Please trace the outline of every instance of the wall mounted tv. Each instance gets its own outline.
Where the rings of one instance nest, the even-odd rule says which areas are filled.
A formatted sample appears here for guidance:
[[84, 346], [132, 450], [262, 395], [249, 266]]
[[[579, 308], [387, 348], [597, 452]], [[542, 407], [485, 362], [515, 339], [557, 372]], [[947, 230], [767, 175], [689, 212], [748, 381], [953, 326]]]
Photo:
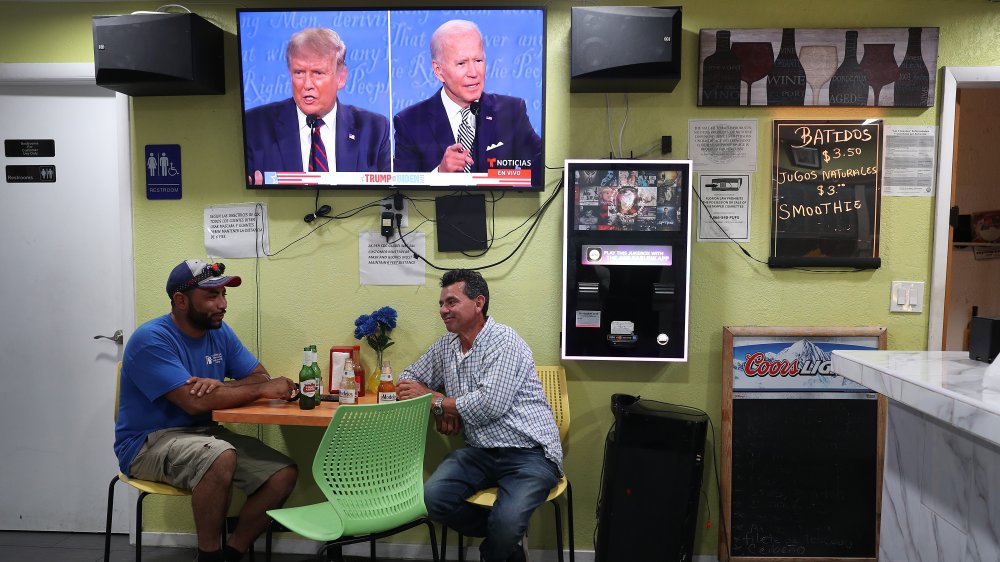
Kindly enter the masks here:
[[[378, 188], [542, 191], [544, 187], [544, 157], [545, 11], [540, 8], [498, 9], [238, 9], [237, 14], [247, 188], [272, 189], [365, 189]], [[316, 56], [331, 42], [328, 32], [315, 29], [335, 30], [346, 47], [345, 68], [329, 63], [330, 56]], [[435, 58], [432, 62], [431, 38], [445, 22]], [[454, 19], [475, 23], [482, 36], [481, 49], [476, 33]], [[475, 132], [470, 136], [461, 126], [463, 118]]]

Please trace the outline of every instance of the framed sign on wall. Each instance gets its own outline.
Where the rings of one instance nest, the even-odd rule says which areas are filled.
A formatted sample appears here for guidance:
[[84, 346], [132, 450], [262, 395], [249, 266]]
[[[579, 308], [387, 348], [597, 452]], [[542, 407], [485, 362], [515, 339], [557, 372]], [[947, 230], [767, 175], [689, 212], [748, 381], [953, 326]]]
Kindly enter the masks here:
[[878, 119], [860, 120], [777, 120], [773, 121], [772, 166], [771, 247], [768, 265], [775, 268], [816, 266], [873, 269], [880, 268], [879, 247], [882, 142], [883, 122]]
[[877, 559], [886, 410], [888, 400], [832, 371], [831, 351], [838, 349], [885, 349], [887, 333], [885, 327], [729, 327], [724, 327], [721, 468], [722, 525], [719, 549], [722, 562], [840, 561], [873, 562]]
[[912, 27], [908, 28], [811, 29], [807, 28], [762, 29], [701, 29], [700, 36], [698, 106], [835, 106], [930, 107], [934, 103], [939, 27]]

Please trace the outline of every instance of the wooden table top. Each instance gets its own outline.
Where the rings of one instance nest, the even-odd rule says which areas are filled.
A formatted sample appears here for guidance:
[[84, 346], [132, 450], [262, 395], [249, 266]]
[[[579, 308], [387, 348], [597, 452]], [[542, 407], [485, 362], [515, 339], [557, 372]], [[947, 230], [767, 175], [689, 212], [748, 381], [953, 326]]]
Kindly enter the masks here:
[[[241, 407], [215, 410], [212, 417], [215, 422], [229, 422], [326, 427], [330, 422], [336, 409], [340, 405], [336, 402], [322, 402], [315, 408], [311, 410], [303, 410], [299, 408], [298, 402], [287, 402], [283, 400], [263, 399]], [[377, 393], [368, 393], [363, 397], [358, 398], [358, 404], [374, 404], [377, 400]]]

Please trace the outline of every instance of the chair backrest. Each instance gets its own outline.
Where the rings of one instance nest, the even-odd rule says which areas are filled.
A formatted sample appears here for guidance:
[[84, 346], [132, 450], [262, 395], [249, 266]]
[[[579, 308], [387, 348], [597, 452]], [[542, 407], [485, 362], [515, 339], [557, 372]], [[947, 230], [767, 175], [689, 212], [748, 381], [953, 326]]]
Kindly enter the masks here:
[[559, 429], [560, 439], [564, 442], [570, 426], [570, 415], [568, 393], [565, 370], [562, 366], [536, 366], [536, 370], [541, 381], [556, 423]]
[[419, 398], [391, 403], [344, 406], [338, 407], [322, 439], [313, 462], [313, 478], [342, 520], [345, 535], [359, 535], [386, 530], [427, 515], [423, 497], [423, 464], [431, 394]]

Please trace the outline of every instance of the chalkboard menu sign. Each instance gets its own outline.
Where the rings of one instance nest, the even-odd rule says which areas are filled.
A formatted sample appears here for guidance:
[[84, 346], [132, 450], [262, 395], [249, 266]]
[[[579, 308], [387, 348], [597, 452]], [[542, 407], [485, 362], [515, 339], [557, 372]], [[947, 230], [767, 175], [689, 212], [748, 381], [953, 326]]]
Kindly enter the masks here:
[[725, 327], [724, 334], [721, 469], [722, 520], [719, 550], [722, 562], [842, 561], [873, 561], [877, 559], [886, 399], [832, 372], [832, 349], [885, 348], [886, 330], [882, 327]]
[[875, 119], [862, 120], [775, 120], [773, 124], [771, 235], [771, 254], [767, 263], [772, 267], [826, 266], [871, 269], [880, 267], [879, 245], [882, 121]]

